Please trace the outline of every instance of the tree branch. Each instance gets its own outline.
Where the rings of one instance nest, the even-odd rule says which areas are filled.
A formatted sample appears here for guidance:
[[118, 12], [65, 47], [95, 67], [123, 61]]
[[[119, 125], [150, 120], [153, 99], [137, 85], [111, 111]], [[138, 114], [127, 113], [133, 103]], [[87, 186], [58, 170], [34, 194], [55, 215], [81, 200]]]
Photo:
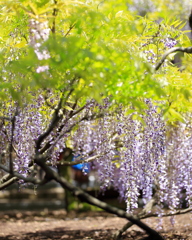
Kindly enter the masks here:
[[[58, 123], [63, 117], [65, 113], [66, 109], [65, 108], [62, 112], [61, 110], [61, 114], [60, 115], [60, 110], [62, 109], [62, 105], [66, 106], [64, 105], [68, 102], [67, 101], [71, 95], [74, 90], [72, 86], [77, 79], [74, 77], [71, 81], [69, 85], [64, 89], [63, 90], [62, 95], [59, 102], [57, 107], [54, 112], [52, 118], [51, 123], [48, 128], [44, 133], [40, 135], [36, 142], [36, 150], [38, 150], [41, 154], [45, 152], [51, 145], [49, 140], [41, 149], [41, 144], [46, 137], [48, 136]], [[64, 97], [64, 93], [65, 91], [69, 91], [66, 97]], [[60, 132], [61, 130], [57, 131]]]
[[44, 163], [45, 162], [40, 159], [35, 159], [35, 161], [46, 173], [49, 177], [53, 179], [57, 182], [60, 183], [62, 187], [72, 192], [77, 197], [82, 201], [86, 202], [92, 205], [94, 205], [110, 213], [116, 214], [118, 216], [122, 218], [126, 218], [127, 219], [138, 226], [145, 231], [152, 237], [157, 240], [163, 240], [163, 239], [156, 231], [152, 229], [144, 223], [139, 220], [137, 216], [133, 216], [132, 214], [129, 214], [122, 210], [115, 207], [109, 205], [93, 197], [79, 188], [78, 188], [74, 186], [65, 179], [61, 177]]
[[11, 121], [11, 137], [9, 147], [9, 166], [10, 170], [9, 173], [12, 174], [13, 174], [13, 158], [12, 160], [13, 154], [13, 149], [14, 151], [13, 145], [15, 125], [16, 116], [18, 115], [18, 107], [17, 105], [15, 113]]
[[[29, 182], [35, 184], [40, 184], [41, 182], [41, 181], [32, 177], [25, 177], [22, 175], [16, 172], [14, 172], [10, 174], [12, 176], [18, 178], [16, 179], [21, 179], [25, 181], [25, 182]], [[5, 172], [10, 173], [10, 169], [6, 168], [4, 165], [0, 164], [0, 169], [4, 170]]]
[[1, 183], [3, 183], [9, 180], [12, 176], [9, 174], [4, 175], [1, 179], [0, 182]]
[[[143, 219], [153, 217], [158, 217], [158, 215], [157, 213], [153, 213], [151, 212], [153, 207], [156, 203], [156, 199], [154, 198], [152, 198], [145, 206], [142, 210], [143, 211], [139, 212], [137, 216], [139, 219]], [[122, 228], [116, 232], [114, 236], [116, 240], [120, 240], [123, 233], [133, 225], [133, 223], [131, 222], [127, 222]], [[172, 212], [173, 211], [160, 215], [163, 217], [173, 216], [176, 215], [187, 213], [192, 211], [192, 208], [185, 208], [187, 209], [176, 210], [178, 211]]]
[[51, 132], [55, 127], [61, 118], [61, 116], [59, 116], [59, 111], [61, 108], [63, 100], [63, 95], [62, 95], [58, 104], [58, 105], [53, 114], [51, 122], [49, 126], [45, 132], [40, 135], [36, 141], [36, 150], [39, 151], [41, 147], [41, 144], [43, 141]]
[[117, 231], [114, 235], [115, 240], [121, 240], [122, 234], [128, 229], [132, 226], [135, 225], [131, 222], [127, 222], [121, 229]]
[[161, 59], [157, 64], [155, 67], [156, 72], [161, 66], [164, 62], [168, 55], [172, 54], [170, 53], [179, 52], [190, 53], [191, 55], [192, 51], [192, 47], [185, 48], [181, 47], [175, 47], [170, 49], [166, 52], [165, 53]]
[[[182, 209], [172, 212], [174, 211], [169, 211], [171, 212], [161, 214], [162, 217], [171, 216], [183, 214], [187, 213], [192, 211], [192, 208], [185, 208], [187, 209]], [[152, 217], [156, 217], [159, 215], [156, 213], [151, 213], [147, 214], [141, 217], [141, 219]]]
[[58, 1], [54, 0], [55, 7], [54, 7], [52, 15], [53, 17], [53, 24], [51, 28], [51, 32], [54, 34], [55, 34], [56, 28], [56, 22], [55, 24], [57, 14], [58, 12], [58, 8], [56, 7], [57, 3], [57, 2]]
[[[154, 195], [152, 199], [149, 200], [145, 206], [141, 211], [142, 212], [137, 213], [139, 214], [137, 215], [139, 219], [145, 218], [145, 215], [146, 217], [148, 213], [151, 212], [153, 207], [156, 203], [156, 196], [158, 195]], [[114, 237], [116, 240], [120, 240], [123, 233], [134, 224], [131, 222], [126, 223], [120, 230], [119, 230], [115, 233]]]
[[18, 179], [17, 177], [13, 177], [9, 179], [5, 182], [1, 184], [0, 185], [0, 190], [2, 190], [6, 188], [16, 182]]
[[[78, 120], [78, 121], [73, 124], [66, 130], [61, 134], [57, 136], [54, 140], [54, 142], [52, 139], [52, 144], [49, 143], [51, 142], [47, 142], [44, 146], [44, 147], [38, 152], [42, 154], [51, 147], [53, 148], [58, 141], [67, 133], [69, 132], [82, 121], [85, 120], [87, 120], [88, 116], [83, 116], [83, 117]], [[58, 132], [60, 133], [64, 127], [66, 122], [65, 120], [65, 123], [61, 125]], [[67, 120], [69, 120], [68, 118]]]

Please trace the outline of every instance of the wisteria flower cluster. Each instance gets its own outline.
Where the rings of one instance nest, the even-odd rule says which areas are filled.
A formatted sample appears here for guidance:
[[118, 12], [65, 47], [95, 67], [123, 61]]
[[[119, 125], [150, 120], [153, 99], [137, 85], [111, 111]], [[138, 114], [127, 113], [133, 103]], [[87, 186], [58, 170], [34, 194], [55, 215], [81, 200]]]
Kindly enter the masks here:
[[97, 130], [93, 134], [94, 138], [94, 142], [97, 142], [97, 152], [105, 153], [100, 159], [99, 157], [95, 164], [98, 169], [98, 175], [100, 180], [103, 184], [103, 189], [105, 189], [109, 186], [114, 186], [119, 191], [120, 195], [127, 203], [127, 211], [137, 207], [139, 191], [143, 189], [143, 197], [147, 202], [152, 196], [152, 187], [154, 183], [154, 178], [159, 166], [160, 168], [159, 162], [164, 154], [165, 137], [164, 134], [165, 126], [159, 115], [156, 112], [150, 101], [146, 104], [150, 106], [150, 108], [143, 117], [146, 125], [144, 126], [140, 121], [132, 119], [132, 116], [126, 116], [122, 110], [118, 113], [117, 117], [112, 117], [108, 114], [98, 121]]
[[177, 43], [177, 41], [175, 39], [171, 38], [167, 38], [161, 41], [164, 43], [164, 44], [166, 48], [170, 48], [174, 47]]
[[173, 130], [171, 126], [167, 126], [163, 120], [161, 114], [157, 113], [156, 107], [152, 104], [150, 100], [145, 100], [148, 107], [145, 114], [141, 116], [143, 118], [144, 124], [137, 120], [133, 120], [131, 116], [126, 116], [123, 111], [119, 106], [119, 113], [115, 116], [111, 116], [109, 112], [105, 114], [102, 118], [92, 122], [83, 122], [78, 130], [73, 137], [74, 145], [78, 146], [82, 152], [77, 152], [86, 158], [88, 151], [96, 155], [101, 154], [93, 164], [93, 168], [97, 170], [101, 188], [104, 190], [111, 186], [118, 190], [120, 197], [126, 201], [128, 212], [138, 207], [138, 198], [141, 191], [144, 202], [148, 201], [152, 198], [154, 188], [158, 193], [159, 199], [159, 203], [167, 204], [170, 208], [174, 209], [180, 207], [181, 193], [185, 191], [187, 201], [190, 206], [191, 202], [190, 197], [192, 193], [191, 190], [192, 185], [191, 180], [192, 166], [190, 158], [191, 146], [190, 144], [191, 132], [186, 131], [187, 127], [185, 124]]
[[[32, 160], [35, 154], [35, 141], [40, 134], [43, 130], [43, 117], [40, 112], [40, 108], [44, 100], [40, 94], [34, 101], [33, 103], [26, 105], [26, 107], [21, 108], [16, 105], [12, 102], [10, 102], [8, 110], [5, 103], [4, 108], [4, 112], [11, 120], [15, 116], [14, 129], [11, 123], [7, 124], [2, 124], [0, 129], [1, 141], [1, 152], [8, 152], [8, 143], [12, 144], [13, 148], [13, 153], [12, 151], [13, 158], [14, 170], [26, 176], [29, 170], [29, 164]], [[12, 131], [13, 129], [13, 141], [11, 142]]]
[[[38, 60], [46, 60], [50, 58], [50, 55], [47, 49], [41, 49], [41, 47], [42, 43], [49, 39], [50, 29], [48, 26], [48, 22], [46, 21], [42, 21], [42, 19], [38, 20], [32, 19], [30, 19], [29, 24], [30, 34], [30, 38], [29, 42], [32, 47], [33, 47]], [[38, 66], [36, 70], [37, 74], [38, 73], [44, 72], [49, 70], [49, 66], [47, 65], [43, 65], [45, 66]]]
[[[192, 173], [191, 148], [191, 134], [190, 121], [185, 124], [180, 124], [176, 127], [166, 125], [156, 107], [150, 100], [146, 99], [145, 101], [147, 108], [144, 113], [139, 116], [144, 122], [134, 118], [134, 113], [127, 115], [125, 110], [121, 105], [114, 111], [110, 111], [110, 102], [107, 98], [103, 104], [99, 104], [94, 101], [88, 101], [79, 113], [69, 117], [69, 112], [62, 117], [56, 126], [40, 145], [42, 150], [48, 143], [47, 153], [49, 162], [56, 165], [61, 152], [67, 147], [69, 142], [75, 156], [86, 161], [90, 156], [95, 157], [91, 167], [97, 170], [98, 178], [102, 191], [112, 186], [118, 190], [120, 197], [126, 201], [127, 205], [127, 211], [129, 212], [138, 207], [138, 198], [142, 190], [144, 203], [148, 201], [153, 197], [153, 189], [155, 188], [159, 197], [159, 203], [167, 204], [172, 209], [180, 207], [181, 194], [185, 194], [185, 198], [189, 206], [191, 206], [192, 186], [192, 182], [191, 177]], [[45, 101], [44, 97], [39, 94], [35, 101], [17, 112], [16, 116], [13, 140], [14, 152], [14, 169], [25, 176], [29, 173], [29, 164], [35, 155], [36, 147], [36, 140], [49, 126], [50, 117], [49, 110], [42, 112]], [[1, 138], [1, 155], [6, 149], [7, 145], [10, 141], [12, 132], [11, 123], [7, 124], [1, 124], [0, 132]], [[10, 118], [14, 116], [16, 110], [13, 106], [8, 109], [4, 108]]]
[[149, 51], [146, 50], [142, 53], [144, 53], [146, 57], [148, 62], [150, 63], [154, 63], [152, 64], [156, 63], [157, 59], [157, 57], [153, 50], [147, 50]]

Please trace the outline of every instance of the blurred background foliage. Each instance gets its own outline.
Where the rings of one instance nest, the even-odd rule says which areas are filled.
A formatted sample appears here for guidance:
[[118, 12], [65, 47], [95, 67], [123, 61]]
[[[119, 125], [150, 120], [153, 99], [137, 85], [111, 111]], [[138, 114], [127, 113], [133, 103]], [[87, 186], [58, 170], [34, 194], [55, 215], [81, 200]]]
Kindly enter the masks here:
[[[183, 121], [182, 113], [191, 110], [191, 56], [186, 54], [182, 55], [182, 69], [172, 64], [173, 54], [158, 71], [153, 70], [155, 65], [169, 48], [168, 43], [175, 40], [175, 46], [190, 47], [191, 43], [186, 25], [190, 10], [190, 1], [155, 0], [99, 1], [84, 0], [80, 1], [59, 0], [55, 1], [41, 0], [36, 1], [22, 0], [10, 1], [0, 1], [1, 12], [0, 17], [0, 59], [1, 63], [0, 94], [1, 101], [11, 99], [21, 104], [31, 100], [38, 91], [45, 92], [49, 89], [57, 96], [63, 91], [67, 94], [72, 91], [70, 101], [77, 102], [81, 106], [89, 99], [94, 99], [99, 102], [104, 98], [110, 96], [114, 104], [122, 103], [140, 111], [145, 107], [143, 98], [152, 98], [170, 121]], [[29, 24], [30, 18], [42, 22], [48, 22], [49, 28], [51, 29], [49, 39], [42, 44], [40, 49], [45, 50], [50, 54], [50, 58], [43, 60], [39, 60], [29, 42], [30, 35]], [[36, 68], [43, 65], [49, 66], [49, 71], [37, 73]]]

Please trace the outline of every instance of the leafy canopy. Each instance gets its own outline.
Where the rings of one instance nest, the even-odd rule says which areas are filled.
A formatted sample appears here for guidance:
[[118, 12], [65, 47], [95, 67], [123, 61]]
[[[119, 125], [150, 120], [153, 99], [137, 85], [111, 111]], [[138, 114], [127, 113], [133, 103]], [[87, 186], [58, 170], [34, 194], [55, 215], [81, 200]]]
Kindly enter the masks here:
[[[98, 101], [105, 97], [112, 96], [113, 101], [133, 106], [141, 110], [145, 105], [141, 99], [150, 98], [163, 102], [163, 109], [166, 115], [173, 120], [183, 120], [178, 112], [188, 111], [191, 106], [191, 72], [189, 66], [191, 60], [190, 56], [185, 56], [185, 69], [181, 71], [169, 62], [156, 73], [153, 66], [160, 60], [163, 53], [167, 50], [166, 41], [175, 39], [178, 46], [190, 46], [190, 42], [180, 29], [185, 25], [181, 21], [165, 16], [165, 12], [169, 10], [158, 1], [161, 13], [157, 10], [142, 17], [135, 14], [131, 7], [132, 1], [125, 2], [120, 0], [116, 1], [65, 1], [61, 0], [55, 1], [33, 1], [23, 0], [11, 1], [1, 1], [1, 31], [0, 35], [1, 65], [0, 95], [1, 99], [9, 99], [10, 97], [19, 102], [23, 99], [29, 100], [29, 93], [41, 89], [53, 89], [56, 93], [65, 89], [66, 93], [73, 90], [71, 101], [78, 101], [80, 105], [88, 99], [94, 98]], [[41, 45], [40, 50], [46, 50], [50, 54], [50, 58], [39, 60], [29, 42], [30, 36], [29, 22], [31, 18], [41, 22], [47, 22], [51, 32], [49, 38]], [[49, 71], [37, 72], [37, 66], [49, 65]]]

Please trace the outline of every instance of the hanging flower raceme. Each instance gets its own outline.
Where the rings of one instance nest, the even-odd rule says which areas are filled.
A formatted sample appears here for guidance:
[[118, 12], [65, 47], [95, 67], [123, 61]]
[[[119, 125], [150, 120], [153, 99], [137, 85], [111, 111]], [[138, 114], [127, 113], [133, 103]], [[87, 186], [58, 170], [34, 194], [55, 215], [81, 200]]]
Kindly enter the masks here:
[[[50, 58], [50, 55], [47, 49], [42, 49], [41, 47], [43, 42], [45, 42], [49, 37], [50, 29], [48, 26], [48, 22], [46, 21], [42, 21], [42, 19], [36, 20], [35, 19], [31, 19], [29, 22], [30, 36], [30, 42], [29, 40], [30, 45], [34, 48], [34, 51], [39, 61], [40, 60], [46, 60]], [[49, 70], [49, 66], [48, 65], [44, 65], [42, 66], [38, 66], [36, 70], [37, 74], [38, 73], [44, 72]]]
[[[86, 159], [88, 152], [98, 156], [93, 165], [96, 170], [97, 168], [98, 179], [100, 183], [101, 189], [105, 190], [109, 187], [113, 186], [119, 193], [120, 197], [126, 201], [127, 205], [127, 211], [129, 212], [138, 207], [138, 198], [142, 190], [142, 198], [144, 202], [148, 202], [153, 196], [155, 190], [159, 197], [159, 203], [167, 204], [172, 209], [179, 208], [181, 191], [185, 191], [186, 201], [191, 205], [191, 175], [192, 171], [191, 160], [191, 135], [190, 131], [186, 131], [186, 126], [179, 127], [172, 132], [170, 137], [168, 133], [170, 130], [164, 121], [161, 114], [157, 112], [157, 109], [150, 100], [144, 100], [148, 107], [143, 115], [139, 115], [144, 120], [144, 124], [137, 120], [133, 120], [131, 115], [126, 115], [124, 110], [119, 108], [115, 115], [111, 114], [105, 107], [105, 113], [103, 117], [95, 121], [90, 122], [86, 121], [80, 124], [78, 130], [74, 133], [72, 141], [78, 154], [81, 154]], [[100, 110], [103, 108], [100, 105]]]
[[[35, 154], [35, 141], [44, 129], [44, 125], [43, 116], [40, 112], [41, 107], [44, 103], [44, 99], [40, 93], [39, 96], [33, 98], [33, 102], [28, 104], [23, 103], [24, 107], [19, 107], [15, 102], [10, 99], [8, 103], [6, 102], [2, 105], [1, 109], [5, 115], [9, 117], [12, 121], [8, 121], [0, 126], [0, 140], [1, 144], [0, 153], [1, 155], [4, 151], [6, 154], [6, 158], [7, 160], [5, 164], [9, 167], [9, 162], [8, 160], [10, 156], [9, 153], [10, 149], [8, 149], [11, 143], [12, 147], [12, 152], [11, 152], [13, 163], [13, 170], [25, 176], [29, 174], [29, 163], [32, 161]], [[14, 121], [14, 127], [11, 122]]]

